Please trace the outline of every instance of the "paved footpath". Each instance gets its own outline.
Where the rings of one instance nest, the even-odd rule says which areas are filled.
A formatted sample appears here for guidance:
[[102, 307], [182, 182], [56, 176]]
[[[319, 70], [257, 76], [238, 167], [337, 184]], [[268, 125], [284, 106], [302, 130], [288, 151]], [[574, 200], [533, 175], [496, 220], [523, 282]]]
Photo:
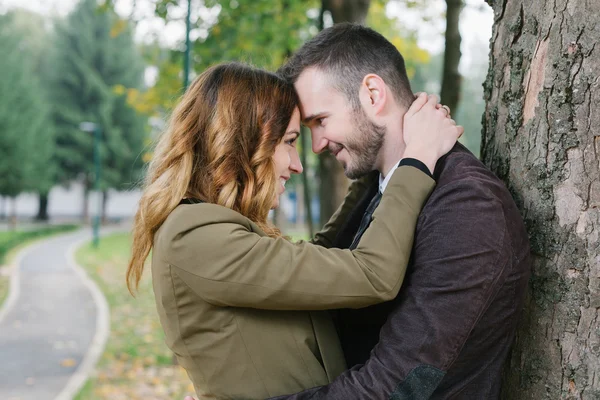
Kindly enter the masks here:
[[4, 313], [0, 310], [0, 400], [48, 400], [70, 398], [70, 394], [65, 395], [66, 387], [72, 387], [77, 376], [82, 384], [89, 366], [96, 358], [88, 354], [89, 348], [98, 348], [98, 328], [108, 329], [98, 316], [106, 314], [102, 308], [98, 308], [98, 293], [90, 287], [89, 280], [76, 271], [69, 254], [74, 245], [89, 237], [89, 231], [85, 230], [53, 237], [33, 245], [27, 249], [18, 266], [18, 288], [13, 302], [9, 300]]

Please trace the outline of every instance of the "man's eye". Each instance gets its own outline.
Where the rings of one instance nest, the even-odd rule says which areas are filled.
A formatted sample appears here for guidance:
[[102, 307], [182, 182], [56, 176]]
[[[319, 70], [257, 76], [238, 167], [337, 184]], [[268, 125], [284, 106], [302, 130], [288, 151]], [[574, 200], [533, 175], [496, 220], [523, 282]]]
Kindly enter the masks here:
[[317, 118], [316, 121], [318, 125], [322, 125], [322, 124], [324, 120], [324, 119], [322, 116], [321, 118]]

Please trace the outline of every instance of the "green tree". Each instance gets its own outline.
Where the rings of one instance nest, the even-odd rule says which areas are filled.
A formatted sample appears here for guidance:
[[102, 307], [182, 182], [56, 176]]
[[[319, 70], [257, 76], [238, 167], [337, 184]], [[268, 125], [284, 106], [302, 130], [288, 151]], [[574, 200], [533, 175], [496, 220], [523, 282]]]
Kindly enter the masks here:
[[[19, 36], [21, 44], [28, 53], [32, 67], [32, 72], [39, 84], [40, 91], [38, 95], [48, 109], [50, 88], [48, 83], [50, 75], [51, 65], [49, 59], [51, 47], [53, 43], [51, 30], [46, 20], [39, 14], [21, 9], [15, 9], [9, 14], [15, 34]], [[47, 220], [49, 216], [47, 211], [49, 191], [55, 183], [56, 163], [53, 156], [55, 148], [55, 132], [51, 121], [48, 117], [42, 129], [36, 136], [36, 156], [32, 163], [35, 178], [33, 190], [39, 195], [39, 206], [36, 220]]]
[[[200, 39], [195, 42], [193, 58], [193, 67], [200, 71], [212, 64], [224, 61], [238, 60], [251, 63], [257, 66], [271, 70], [277, 69], [291, 53], [295, 49], [301, 45], [304, 40], [316, 32], [318, 2], [313, 0], [309, 1], [287, 0], [239, 0], [235, 1], [207, 0], [204, 6], [221, 8], [216, 22], [199, 20], [197, 24], [198, 28], [206, 30], [208, 34], [204, 40]], [[312, 8], [315, 12], [309, 13]]]
[[50, 154], [47, 149], [52, 147], [51, 130], [47, 129], [48, 113], [43, 97], [40, 83], [35, 73], [35, 59], [15, 29], [13, 15], [0, 16], [0, 53], [4, 55], [0, 59], [0, 106], [0, 177], [0, 195], [12, 198], [25, 191], [34, 191], [46, 184], [44, 167], [48, 168]]
[[91, 135], [80, 130], [80, 122], [93, 121], [101, 127], [102, 135], [100, 146], [102, 169], [100, 186], [105, 193], [108, 188], [122, 189], [138, 178], [145, 133], [145, 117], [139, 114], [129, 100], [130, 91], [141, 87], [143, 67], [141, 58], [133, 42], [132, 31], [127, 21], [120, 19], [109, 4], [98, 6], [96, 0], [82, 0], [66, 21], [57, 25], [53, 83], [53, 116], [57, 131], [57, 157], [59, 165], [58, 180], [62, 183], [82, 178], [86, 193], [82, 216], [87, 219], [87, 197], [93, 181], [93, 139]]

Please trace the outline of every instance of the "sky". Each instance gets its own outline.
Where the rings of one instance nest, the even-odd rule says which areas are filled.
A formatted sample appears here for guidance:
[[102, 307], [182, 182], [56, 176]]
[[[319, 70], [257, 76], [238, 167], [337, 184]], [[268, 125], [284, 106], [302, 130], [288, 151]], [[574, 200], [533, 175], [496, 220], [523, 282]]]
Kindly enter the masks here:
[[[466, 6], [461, 15], [460, 29], [462, 38], [461, 50], [463, 55], [461, 62], [461, 71], [466, 72], [473, 61], [487, 58], [487, 52], [493, 19], [492, 9], [482, 0], [465, 0]], [[388, 15], [397, 17], [402, 25], [411, 30], [417, 31], [418, 45], [434, 54], [442, 51], [444, 46], [443, 32], [446, 24], [442, 18], [431, 18], [430, 22], [424, 23], [418, 13], [403, 6], [401, 1], [396, 2], [390, 1], [387, 9]], [[167, 45], [173, 45], [181, 42], [184, 35], [184, 25], [182, 21], [175, 21], [167, 24], [159, 18], [154, 16], [152, 3], [147, 0], [137, 0], [137, 6], [134, 18], [140, 21], [137, 27], [136, 37], [137, 41], [146, 40], [155, 37]], [[13, 7], [25, 8], [46, 15], [56, 15], [63, 16], [73, 9], [78, 0], [0, 0], [0, 14]], [[439, 16], [445, 11], [445, 0], [431, 0], [426, 14], [430, 16]], [[201, 0], [193, 0], [192, 18], [202, 14], [204, 18], [217, 18], [205, 8], [201, 6]], [[117, 12], [124, 16], [130, 16], [134, 0], [116, 0]], [[193, 40], [206, 34], [206, 32], [196, 31], [191, 34]], [[182, 18], [185, 10], [181, 10]]]

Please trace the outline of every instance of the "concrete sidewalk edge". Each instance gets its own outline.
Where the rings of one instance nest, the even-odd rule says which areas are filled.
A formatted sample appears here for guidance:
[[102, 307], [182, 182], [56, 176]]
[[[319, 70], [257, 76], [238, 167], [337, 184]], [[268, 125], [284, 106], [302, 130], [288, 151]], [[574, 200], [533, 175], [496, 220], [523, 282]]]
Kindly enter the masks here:
[[14, 306], [20, 294], [20, 270], [22, 262], [24, 258], [47, 240], [56, 238], [58, 236], [51, 236], [45, 239], [38, 240], [25, 247], [18, 252], [11, 264], [10, 273], [8, 295], [2, 305], [0, 305], [0, 323]]
[[75, 256], [76, 250], [85, 243], [89, 242], [91, 238], [86, 238], [76, 242], [69, 247], [66, 254], [68, 264], [76, 273], [90, 292], [96, 306], [96, 327], [94, 336], [90, 345], [81, 363], [75, 372], [69, 379], [66, 385], [60, 393], [55, 398], [55, 400], [71, 400], [76, 396], [94, 370], [97, 363], [104, 350], [110, 331], [110, 316], [108, 303], [104, 295], [95, 282], [90, 278], [85, 270], [76, 263]]

